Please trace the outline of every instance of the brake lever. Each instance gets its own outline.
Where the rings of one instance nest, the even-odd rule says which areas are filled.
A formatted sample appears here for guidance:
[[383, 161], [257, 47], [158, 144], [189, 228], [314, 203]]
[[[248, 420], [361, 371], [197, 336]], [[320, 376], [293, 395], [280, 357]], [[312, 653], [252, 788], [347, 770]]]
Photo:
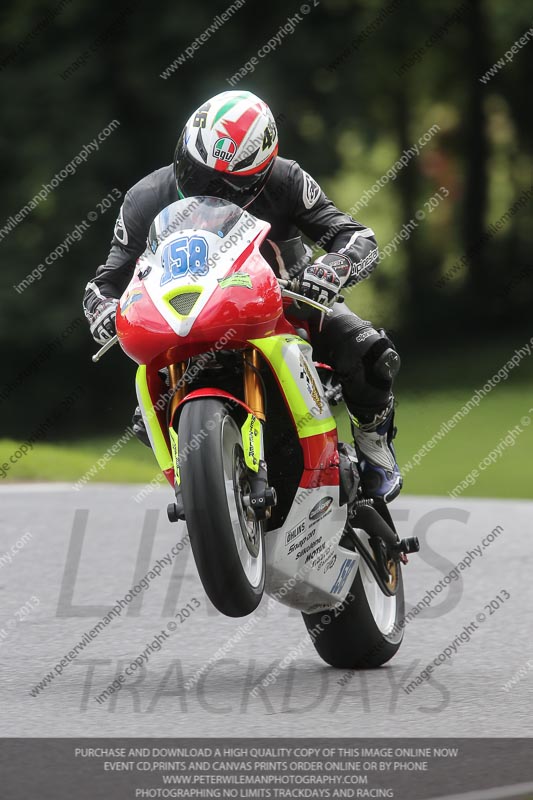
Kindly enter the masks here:
[[333, 310], [330, 308], [322, 304], [304, 296], [298, 293], [293, 292], [289, 290], [282, 289], [282, 296], [288, 297], [297, 301], [300, 303], [306, 304], [310, 306], [315, 309], [319, 310], [327, 316], [331, 315]]
[[320, 311], [327, 316], [331, 315], [333, 310], [327, 306], [283, 287], [291, 283], [289, 281], [285, 281], [279, 280], [282, 296], [288, 297], [301, 303], [306, 304]]
[[118, 343], [118, 337], [119, 336], [115, 335], [102, 346], [92, 357], [92, 361], [95, 363], [99, 361], [103, 357], [107, 351], [113, 347], [114, 345]]

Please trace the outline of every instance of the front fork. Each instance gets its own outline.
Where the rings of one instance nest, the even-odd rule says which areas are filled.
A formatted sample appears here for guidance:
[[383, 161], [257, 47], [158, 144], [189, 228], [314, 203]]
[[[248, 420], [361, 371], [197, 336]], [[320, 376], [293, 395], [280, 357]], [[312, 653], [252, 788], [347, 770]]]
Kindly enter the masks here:
[[268, 485], [267, 466], [264, 457], [264, 437], [263, 426], [266, 420], [264, 393], [260, 372], [261, 362], [259, 351], [253, 348], [245, 351], [243, 355], [244, 401], [250, 410], [241, 429], [241, 433], [245, 463], [247, 468], [250, 488], [250, 493], [243, 497], [243, 503], [246, 508], [251, 510], [258, 520], [270, 518], [272, 506], [276, 505], [276, 493], [274, 488]]
[[[260, 376], [260, 353], [254, 349], [250, 349], [243, 352], [244, 380], [244, 401], [259, 420], [265, 421], [263, 389]], [[169, 417], [172, 421], [176, 409], [186, 395], [186, 387], [183, 377], [185, 373], [185, 362], [180, 362], [169, 366], [170, 385], [172, 392]]]
[[[260, 353], [254, 348], [243, 351], [243, 362], [244, 402], [250, 410], [241, 428], [241, 435], [245, 462], [248, 474], [250, 492], [243, 497], [243, 504], [255, 515], [256, 519], [265, 519], [270, 517], [272, 508], [276, 503], [276, 493], [274, 488], [268, 485], [266, 461], [264, 459], [264, 448], [263, 425], [266, 419], [264, 394], [260, 371], [261, 364]], [[173, 393], [170, 403], [169, 420], [172, 423], [176, 409], [188, 393], [183, 378], [186, 369], [185, 362], [169, 365], [170, 386]], [[170, 521], [184, 518], [180, 487], [180, 472], [178, 456], [178, 439], [177, 434], [170, 423], [169, 430], [174, 458], [176, 479], [175, 483], [176, 503], [167, 508]]]
[[173, 392], [173, 393], [170, 403], [170, 409], [169, 420], [172, 422], [176, 408], [186, 395], [186, 386], [183, 378], [186, 369], [184, 361], [176, 364], [171, 364], [169, 367], [169, 372], [170, 386]]
[[172, 396], [170, 402], [168, 418], [168, 427], [174, 465], [175, 479], [174, 486], [176, 502], [172, 503], [167, 506], [167, 514], [170, 522], [176, 522], [179, 520], [185, 520], [180, 484], [181, 483], [178, 450], [178, 436], [173, 427], [174, 414], [179, 404], [186, 397], [186, 384], [183, 378], [187, 367], [183, 361], [178, 363], [169, 365], [169, 381], [172, 392]]

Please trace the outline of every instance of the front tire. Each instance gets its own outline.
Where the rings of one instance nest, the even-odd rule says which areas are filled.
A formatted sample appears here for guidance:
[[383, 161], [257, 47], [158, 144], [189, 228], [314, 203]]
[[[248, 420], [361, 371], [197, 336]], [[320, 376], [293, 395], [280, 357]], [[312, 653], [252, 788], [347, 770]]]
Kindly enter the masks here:
[[351, 589], [351, 596], [338, 608], [311, 614], [303, 614], [304, 621], [319, 655], [325, 662], [334, 667], [348, 669], [378, 667], [390, 660], [397, 652], [403, 639], [404, 593], [401, 568], [398, 563], [398, 581], [396, 594], [389, 597], [381, 591], [371, 571], [362, 559]]
[[[179, 452], [188, 454], [180, 463], [181, 491], [185, 516], [195, 562], [205, 591], [214, 606], [223, 614], [233, 617], [240, 617], [251, 613], [258, 605], [263, 594], [265, 579], [265, 558], [263, 538], [263, 524], [247, 513], [242, 502], [242, 496], [249, 492], [240, 429], [221, 401], [211, 398], [193, 400], [185, 404], [180, 416], [178, 430]], [[200, 435], [201, 441], [198, 447], [197, 440]]]

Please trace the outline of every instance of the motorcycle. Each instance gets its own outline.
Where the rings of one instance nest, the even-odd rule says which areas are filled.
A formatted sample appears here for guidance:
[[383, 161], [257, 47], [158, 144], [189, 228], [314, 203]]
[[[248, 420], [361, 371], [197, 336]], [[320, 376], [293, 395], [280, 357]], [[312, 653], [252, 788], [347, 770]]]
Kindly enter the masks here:
[[136, 379], [137, 396], [154, 455], [176, 496], [168, 508], [169, 521], [185, 520], [197, 569], [206, 594], [220, 613], [237, 618], [256, 610], [264, 593], [300, 611], [320, 658], [336, 668], [377, 667], [395, 656], [403, 637], [404, 595], [402, 568], [408, 553], [419, 550], [416, 538], [399, 540], [386, 504], [363, 496], [355, 447], [338, 441], [336, 422], [330, 407], [340, 401], [340, 385], [328, 365], [315, 365], [304, 321], [291, 318], [291, 309], [307, 304], [326, 316], [330, 309], [297, 293], [291, 280], [278, 279], [260, 251], [271, 226], [225, 200], [195, 196], [175, 202], [158, 214], [150, 229], [146, 251], [138, 260], [133, 278], [120, 299], [116, 319], [117, 336], [92, 357], [96, 362], [117, 340], [126, 354], [138, 364]]

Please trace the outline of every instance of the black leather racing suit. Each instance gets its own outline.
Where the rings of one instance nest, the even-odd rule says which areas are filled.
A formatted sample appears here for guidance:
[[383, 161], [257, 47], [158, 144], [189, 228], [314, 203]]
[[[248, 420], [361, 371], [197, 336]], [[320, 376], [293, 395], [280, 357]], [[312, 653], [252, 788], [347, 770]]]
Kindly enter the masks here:
[[[249, 213], [270, 223], [269, 250], [265, 255], [278, 275], [295, 274], [295, 262], [288, 263], [284, 254], [291, 251], [284, 243], [303, 234], [328, 252], [341, 252], [352, 261], [352, 270], [346, 286], [352, 285], [368, 275], [377, 263], [378, 253], [374, 232], [335, 207], [313, 179], [294, 161], [277, 157], [265, 188], [247, 209]], [[315, 359], [329, 363], [339, 375], [348, 409], [363, 422], [369, 421], [389, 404], [393, 379], [399, 365], [399, 360], [384, 332], [375, 330], [369, 322], [361, 319], [348, 309], [344, 303], [335, 303], [332, 316], [326, 317], [319, 332], [318, 320], [312, 314], [310, 324]], [[116, 224], [110, 252], [105, 264], [98, 267], [95, 277], [88, 283], [84, 298], [84, 307], [91, 312], [104, 297], [120, 297], [131, 279], [137, 258], [144, 252], [150, 225], [156, 216], [166, 207], [179, 199], [172, 164], [155, 171], [141, 180], [127, 192]]]

